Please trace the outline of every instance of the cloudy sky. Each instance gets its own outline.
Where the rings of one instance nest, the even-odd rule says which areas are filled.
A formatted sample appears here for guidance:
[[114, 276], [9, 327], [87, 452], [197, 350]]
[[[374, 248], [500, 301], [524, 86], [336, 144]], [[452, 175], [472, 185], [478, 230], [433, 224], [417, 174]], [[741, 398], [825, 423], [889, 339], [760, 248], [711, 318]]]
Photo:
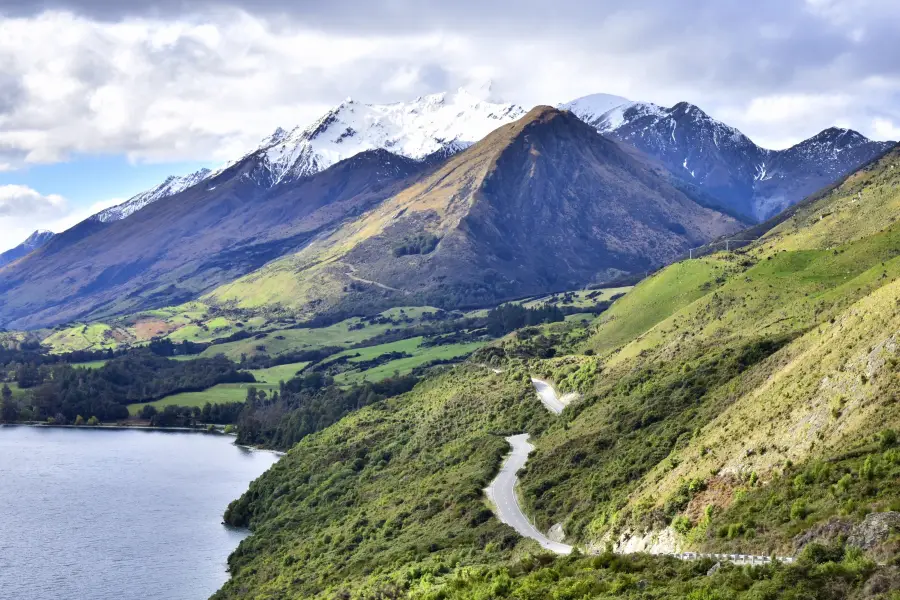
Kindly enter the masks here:
[[900, 1], [884, 0], [575, 0], [555, 4], [534, 0], [520, 2], [403, 0], [142, 0], [0, 0], [0, 250], [13, 246], [37, 227], [59, 230], [94, 212], [155, 184], [170, 173], [182, 174], [241, 155], [278, 126], [305, 124], [348, 96], [367, 102], [386, 102], [493, 80], [496, 95], [524, 105], [554, 104], [601, 91], [668, 105], [687, 99], [769, 148], [785, 147], [832, 125], [852, 127], [875, 139], [900, 139]]

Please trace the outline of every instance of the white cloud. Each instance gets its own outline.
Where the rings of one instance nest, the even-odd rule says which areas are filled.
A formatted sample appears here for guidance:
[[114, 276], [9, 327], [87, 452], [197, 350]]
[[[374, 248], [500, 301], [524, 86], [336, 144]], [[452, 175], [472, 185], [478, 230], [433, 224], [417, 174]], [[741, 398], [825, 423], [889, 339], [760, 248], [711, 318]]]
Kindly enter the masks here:
[[2, 185], [0, 189], [0, 218], [6, 217], [11, 218], [32, 218], [42, 215], [51, 216], [58, 215], [66, 209], [66, 200], [58, 195], [49, 195], [45, 196], [27, 186], [17, 185]]
[[[65, 12], [47, 12], [0, 20], [0, 170], [31, 162], [55, 162], [77, 153], [127, 154], [132, 161], [227, 160], [239, 155], [277, 127], [308, 123], [345, 97], [377, 102], [400, 100], [492, 77], [501, 96], [525, 105], [553, 104], [598, 91], [670, 105], [685, 99], [734, 125], [765, 146], [780, 147], [812, 135], [830, 125], [845, 124], [877, 137], [876, 118], [900, 123], [900, 65], [892, 58], [899, 11], [886, 0], [853, 0], [854, 11], [835, 0], [795, 2], [764, 0], [751, 4], [696, 0], [687, 8], [679, 3], [639, 0], [633, 7], [610, 2], [584, 3], [554, 16], [543, 10], [504, 10], [500, 5], [465, 2], [452, 9], [444, 3], [399, 3], [381, 19], [372, 5], [360, 4], [356, 10], [306, 6], [287, 18], [250, 14], [234, 8], [209, 8], [200, 13], [161, 16], [123, 16], [143, 3], [121, 3], [122, 14], [100, 20]], [[102, 3], [84, 2], [88, 14], [100, 14]]]
[[89, 206], [75, 207], [64, 198], [56, 194], [44, 195], [29, 187], [18, 185], [2, 185], [0, 189], [0, 253], [18, 245], [37, 229], [61, 232], [104, 209], [121, 203], [123, 199], [112, 199], [95, 203]]

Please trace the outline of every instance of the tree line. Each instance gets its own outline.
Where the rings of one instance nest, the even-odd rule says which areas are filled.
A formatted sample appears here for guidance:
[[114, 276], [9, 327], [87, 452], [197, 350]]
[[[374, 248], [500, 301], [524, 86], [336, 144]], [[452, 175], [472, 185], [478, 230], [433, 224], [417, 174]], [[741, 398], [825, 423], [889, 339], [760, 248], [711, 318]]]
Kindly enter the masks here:
[[[251, 373], [240, 371], [237, 365], [222, 356], [186, 361], [175, 361], [156, 355], [144, 348], [113, 359], [99, 369], [78, 368], [67, 364], [36, 365], [28, 362], [16, 364], [12, 377], [20, 389], [28, 391], [16, 400], [11, 393], [2, 399], [3, 421], [44, 421], [50, 419], [62, 423], [72, 423], [80, 414], [86, 418], [94, 416], [103, 421], [113, 421], [129, 417], [127, 404], [149, 402], [174, 394], [203, 390], [221, 383], [256, 382]], [[11, 379], [8, 371], [5, 378]], [[10, 418], [15, 412], [16, 418]]]

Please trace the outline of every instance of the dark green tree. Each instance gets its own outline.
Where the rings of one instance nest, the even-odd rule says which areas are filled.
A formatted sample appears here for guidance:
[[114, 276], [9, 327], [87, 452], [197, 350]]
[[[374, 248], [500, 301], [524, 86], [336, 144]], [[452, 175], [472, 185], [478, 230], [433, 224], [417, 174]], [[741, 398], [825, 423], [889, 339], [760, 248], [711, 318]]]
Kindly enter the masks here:
[[7, 422], [15, 422], [18, 418], [18, 407], [13, 398], [12, 392], [8, 385], [4, 383], [2, 390], [0, 393], [0, 421]]

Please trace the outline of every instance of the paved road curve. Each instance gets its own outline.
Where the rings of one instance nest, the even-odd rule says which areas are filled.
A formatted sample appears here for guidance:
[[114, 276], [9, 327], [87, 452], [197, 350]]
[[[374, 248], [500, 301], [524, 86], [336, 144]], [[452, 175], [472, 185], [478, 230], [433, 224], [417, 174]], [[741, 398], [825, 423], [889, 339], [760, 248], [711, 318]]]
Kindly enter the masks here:
[[532, 382], [537, 391], [539, 398], [546, 408], [557, 415], [561, 414], [565, 406], [560, 400], [552, 386], [547, 382], [536, 378], [532, 378]]
[[523, 434], [505, 438], [512, 448], [511, 454], [506, 458], [499, 474], [492, 482], [487, 491], [488, 496], [494, 505], [498, 518], [504, 523], [514, 528], [520, 535], [536, 541], [545, 549], [560, 554], [569, 554], [572, 550], [571, 546], [552, 541], [534, 527], [522, 511], [517, 499], [515, 488], [518, 481], [517, 473], [523, 468], [533, 447], [528, 441], [529, 434]]

